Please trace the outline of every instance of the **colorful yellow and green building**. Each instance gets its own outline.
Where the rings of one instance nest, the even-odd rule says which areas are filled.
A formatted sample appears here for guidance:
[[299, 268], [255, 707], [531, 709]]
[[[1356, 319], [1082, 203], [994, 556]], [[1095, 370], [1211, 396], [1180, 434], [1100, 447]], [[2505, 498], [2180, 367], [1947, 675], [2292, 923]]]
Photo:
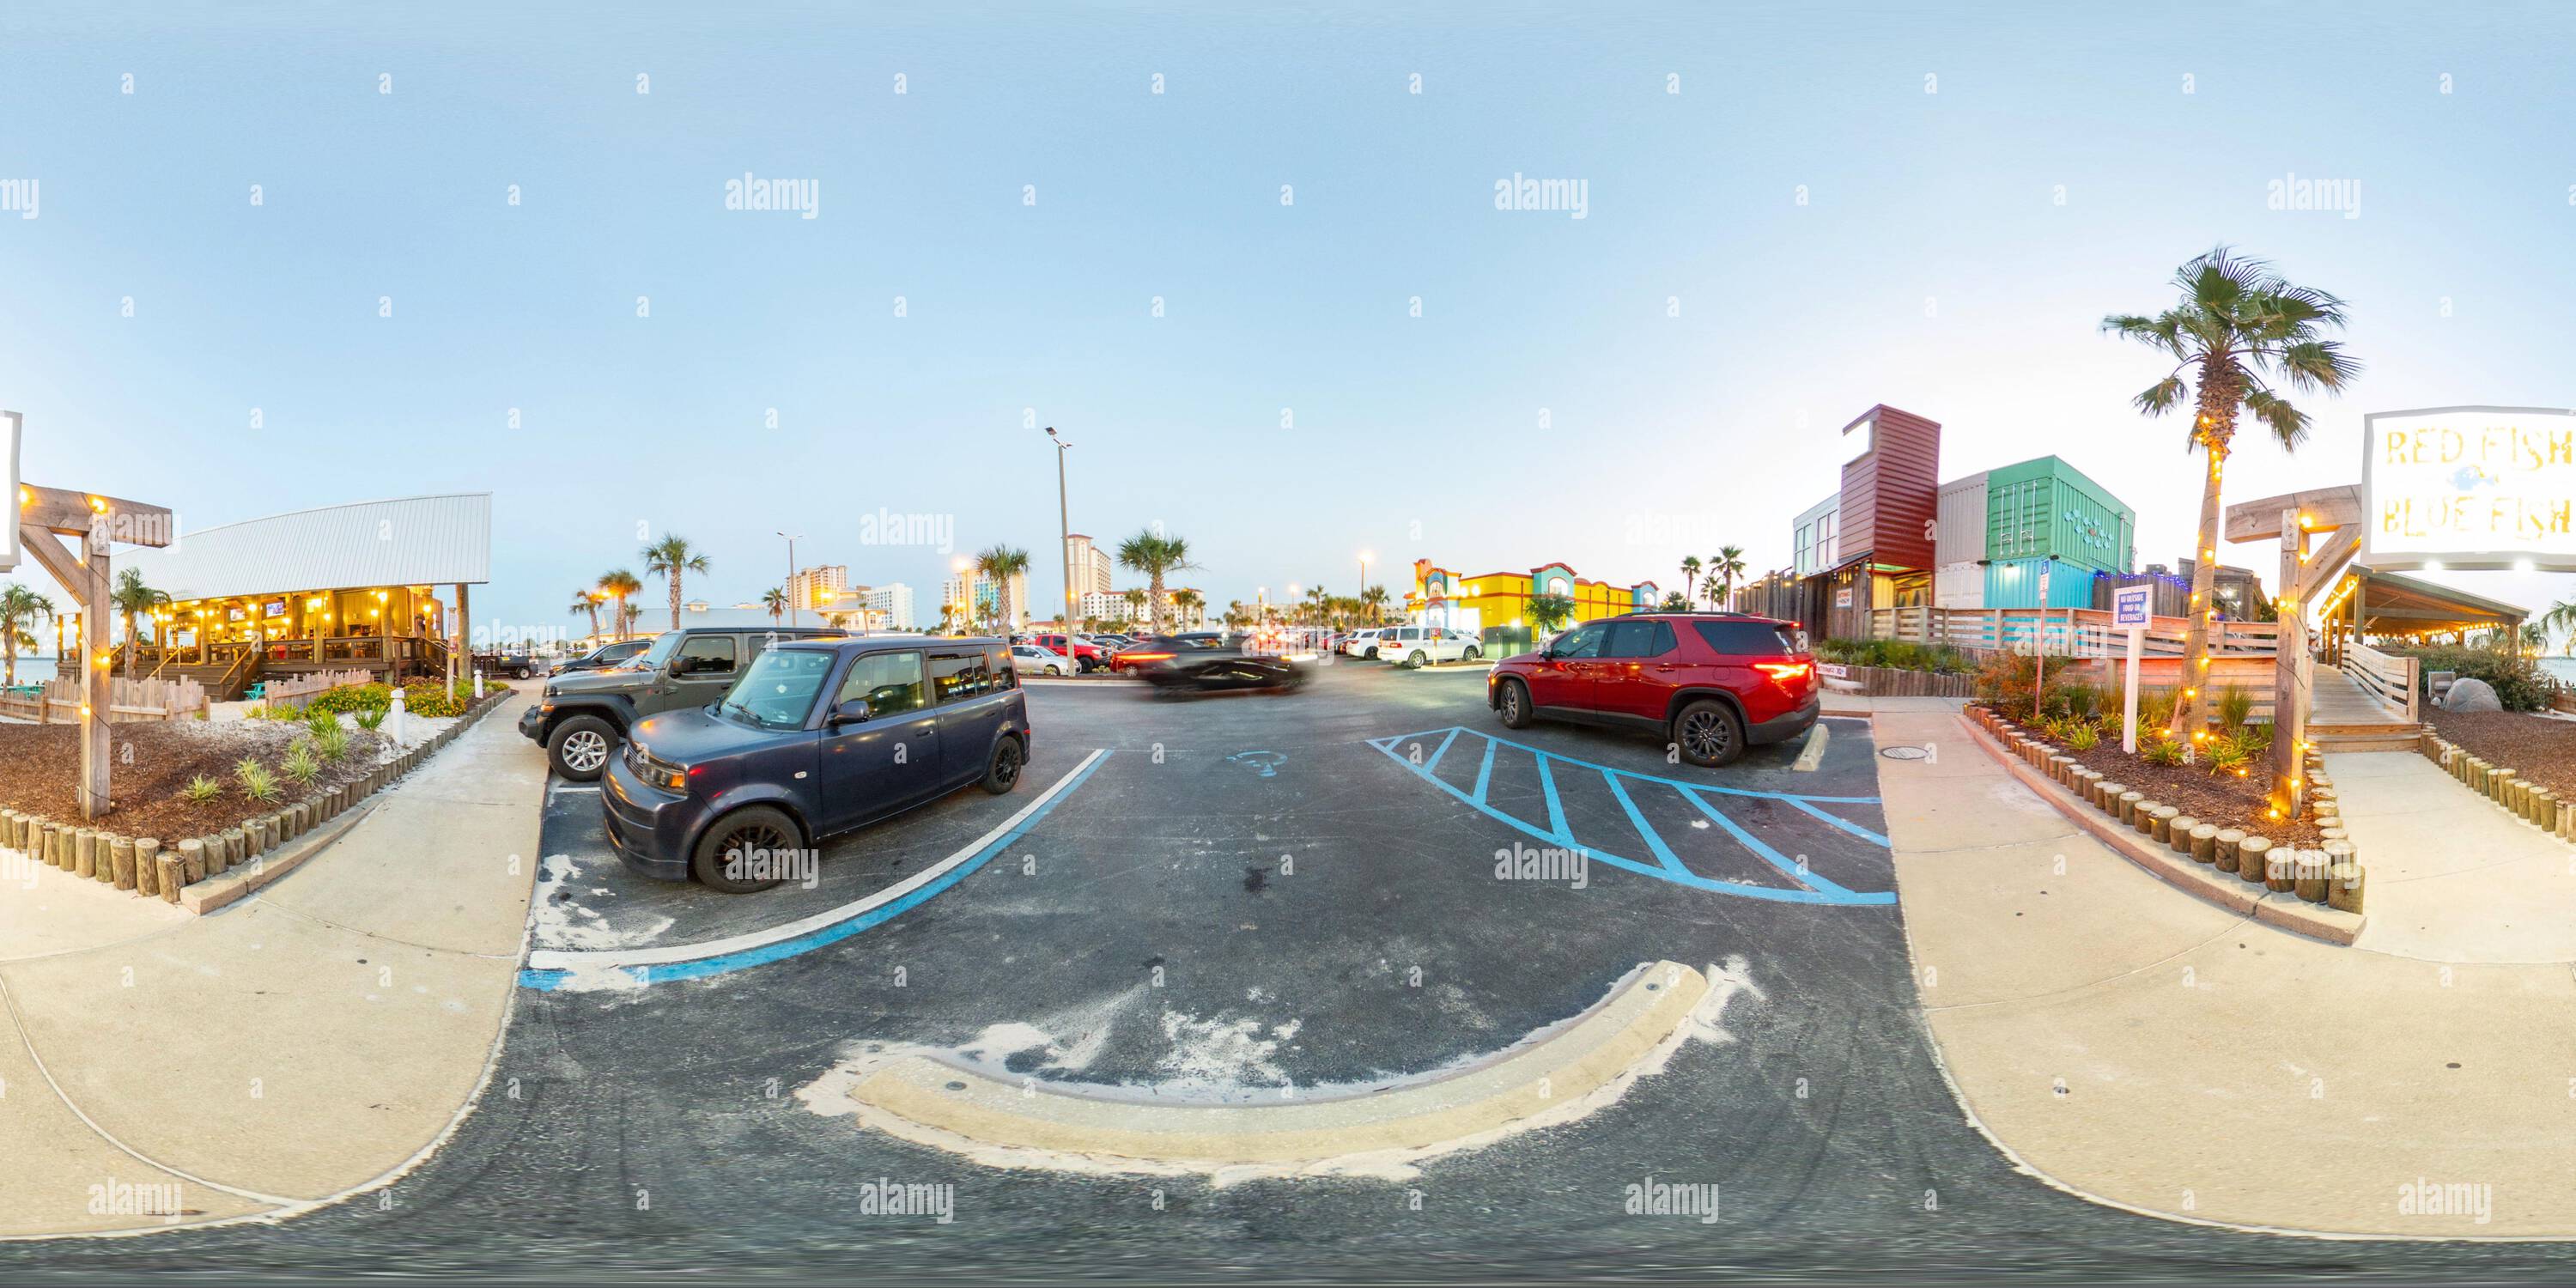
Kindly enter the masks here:
[[1570, 566], [1556, 562], [1525, 570], [1462, 575], [1419, 558], [1414, 564], [1414, 585], [1404, 598], [1405, 615], [1411, 622], [1476, 632], [1490, 639], [1514, 638], [1523, 642], [1529, 637], [1528, 602], [1537, 595], [1558, 595], [1571, 601], [1575, 608], [1566, 625], [1659, 606], [1663, 592], [1651, 581], [1622, 586], [1581, 578]]

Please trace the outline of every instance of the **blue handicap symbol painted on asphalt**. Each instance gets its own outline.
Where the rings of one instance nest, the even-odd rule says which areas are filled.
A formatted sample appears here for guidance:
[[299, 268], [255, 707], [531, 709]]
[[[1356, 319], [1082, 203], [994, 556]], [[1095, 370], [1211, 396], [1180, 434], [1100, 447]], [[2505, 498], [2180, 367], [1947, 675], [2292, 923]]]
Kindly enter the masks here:
[[[1590, 857], [1619, 868], [1694, 889], [1769, 901], [1845, 906], [1894, 904], [1894, 891], [1851, 891], [1791, 859], [1729, 815], [1719, 803], [1731, 798], [1779, 802], [1880, 848], [1890, 846], [1885, 836], [1820, 808], [1824, 804], [1876, 804], [1878, 797], [1809, 795], [1749, 790], [1636, 772], [1563, 756], [1458, 726], [1367, 741], [1410, 773], [1482, 813], [1539, 840], [1584, 848]], [[1709, 878], [1689, 869], [1635, 803], [1637, 796], [1665, 789], [1676, 793], [1701, 815], [1794, 883], [1795, 887], [1764, 886]], [[1598, 774], [1653, 859], [1649, 861], [1622, 857], [1574, 836], [1556, 786], [1558, 775]], [[1488, 801], [1497, 747], [1510, 747], [1534, 757], [1548, 815], [1544, 824], [1519, 818]], [[1455, 786], [1435, 774], [1438, 764], [1462, 741], [1482, 758], [1472, 793]], [[1432, 738], [1438, 742], [1427, 759], [1418, 752]]]
[[1232, 754], [1227, 759], [1231, 762], [1246, 764], [1257, 769], [1260, 777], [1267, 778], [1275, 777], [1275, 768], [1287, 759], [1284, 753], [1266, 750], [1248, 750]]

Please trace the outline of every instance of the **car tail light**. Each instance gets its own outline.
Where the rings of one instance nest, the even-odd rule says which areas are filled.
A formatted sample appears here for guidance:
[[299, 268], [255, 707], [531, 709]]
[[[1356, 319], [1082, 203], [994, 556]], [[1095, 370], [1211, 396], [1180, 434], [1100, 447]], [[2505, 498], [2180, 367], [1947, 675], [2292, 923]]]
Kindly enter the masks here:
[[1166, 660], [1172, 659], [1176, 654], [1166, 652], [1150, 652], [1146, 653], [1137, 653], [1125, 655], [1122, 660], [1130, 662], [1144, 662]]
[[1770, 676], [1785, 687], [1791, 682], [1808, 677], [1812, 672], [1812, 664], [1803, 662], [1756, 662], [1754, 667]]

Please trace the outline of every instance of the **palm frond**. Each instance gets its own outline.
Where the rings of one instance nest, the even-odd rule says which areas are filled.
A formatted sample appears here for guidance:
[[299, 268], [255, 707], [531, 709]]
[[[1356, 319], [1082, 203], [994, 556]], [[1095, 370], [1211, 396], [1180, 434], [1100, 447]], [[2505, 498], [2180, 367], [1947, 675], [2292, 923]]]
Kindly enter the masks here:
[[2310, 424], [2310, 418], [2285, 400], [2267, 390], [2252, 387], [2244, 396], [2245, 405], [2258, 422], [2266, 426], [2284, 449], [2295, 449], [2304, 439]]
[[2144, 415], [2159, 416], [2169, 413], [2183, 402], [2188, 392], [2186, 383], [2179, 375], [2166, 377], [2136, 396], [2132, 402]]

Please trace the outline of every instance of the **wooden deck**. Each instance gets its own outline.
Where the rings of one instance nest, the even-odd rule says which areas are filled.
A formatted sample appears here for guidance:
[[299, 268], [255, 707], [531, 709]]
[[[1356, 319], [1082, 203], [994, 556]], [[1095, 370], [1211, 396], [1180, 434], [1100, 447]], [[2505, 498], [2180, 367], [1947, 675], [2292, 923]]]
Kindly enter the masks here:
[[2309, 740], [2325, 752], [2414, 751], [2421, 725], [2408, 719], [2405, 712], [2386, 703], [2339, 670], [2322, 666], [2315, 669], [2307, 732]]

